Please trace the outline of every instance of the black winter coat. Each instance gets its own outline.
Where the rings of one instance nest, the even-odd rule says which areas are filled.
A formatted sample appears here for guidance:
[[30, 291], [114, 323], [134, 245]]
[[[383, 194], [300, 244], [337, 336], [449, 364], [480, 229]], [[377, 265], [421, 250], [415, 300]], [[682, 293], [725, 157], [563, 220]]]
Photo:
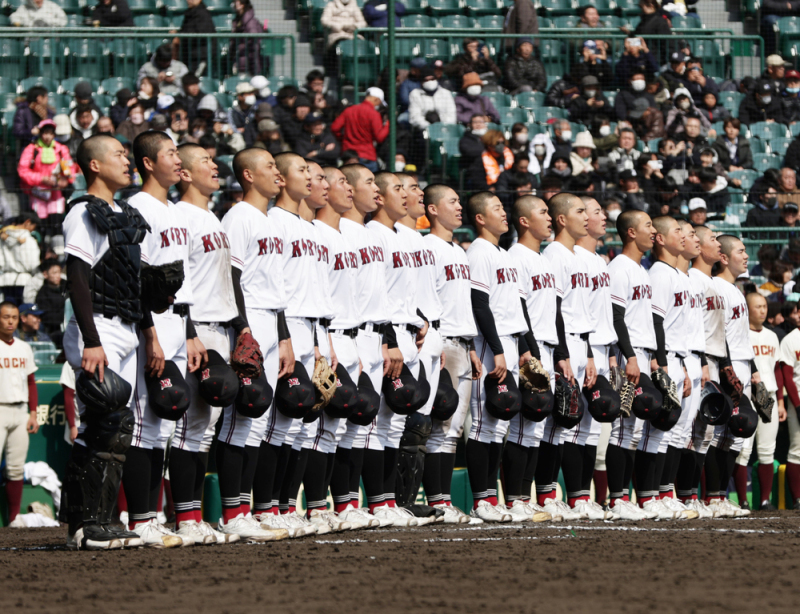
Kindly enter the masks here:
[[754, 93], [749, 93], [741, 102], [739, 107], [738, 118], [742, 124], [751, 124], [772, 119], [779, 123], [785, 123], [782, 108], [781, 99], [777, 96], [772, 96], [770, 104], [765, 107], [757, 105]]
[[547, 75], [541, 62], [532, 57], [525, 59], [516, 54], [509, 58], [505, 66], [505, 78], [507, 90], [515, 90], [526, 85], [537, 91], [545, 91], [547, 86]]
[[106, 5], [101, 2], [93, 8], [91, 17], [92, 21], [99, 21], [99, 27], [134, 27], [131, 11], [126, 0], [113, 0], [110, 4]]
[[[216, 29], [211, 14], [202, 2], [194, 8], [189, 8], [184, 14], [184, 18], [179, 32], [192, 34], [215, 33]], [[201, 37], [191, 39], [187, 38], [181, 39], [180, 50], [180, 58], [190, 70], [195, 70], [200, 62], [208, 62], [208, 38]], [[216, 39], [211, 39], [212, 55], [216, 55]]]

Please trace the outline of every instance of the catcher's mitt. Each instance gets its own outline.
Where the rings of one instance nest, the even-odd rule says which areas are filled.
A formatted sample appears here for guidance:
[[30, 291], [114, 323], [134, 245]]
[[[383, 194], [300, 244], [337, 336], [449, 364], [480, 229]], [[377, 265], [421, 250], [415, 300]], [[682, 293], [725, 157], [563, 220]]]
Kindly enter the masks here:
[[555, 400], [553, 412], [553, 418], [556, 424], [565, 428], [570, 429], [579, 423], [583, 416], [583, 407], [579, 401], [580, 393], [578, 386], [572, 383], [556, 372]]
[[734, 407], [738, 407], [743, 391], [743, 386], [732, 366], [726, 366], [721, 369], [720, 380], [724, 392], [731, 398]]
[[760, 382], [752, 386], [752, 403], [759, 416], [764, 423], [770, 423], [772, 419], [772, 413], [774, 405], [774, 399], [772, 398], [763, 382]]
[[240, 378], [249, 378], [254, 381], [259, 378], [263, 372], [263, 357], [258, 343], [250, 333], [244, 333], [238, 337], [236, 345], [231, 355], [231, 366]]
[[317, 411], [325, 407], [331, 400], [337, 388], [337, 377], [334, 371], [330, 367], [325, 357], [321, 357], [316, 361], [312, 381], [317, 392], [316, 397], [316, 402], [312, 409], [313, 411]]
[[162, 313], [168, 309], [182, 285], [184, 280], [184, 268], [182, 259], [163, 265], [151, 266], [143, 262], [141, 264], [140, 276], [141, 286], [141, 299], [143, 308], [156, 313]]
[[630, 416], [634, 397], [634, 386], [627, 378], [623, 369], [619, 366], [610, 368], [609, 377], [609, 381], [612, 387], [620, 396], [621, 402], [621, 406], [620, 410], [622, 417], [626, 418]]
[[535, 358], [531, 358], [520, 368], [519, 375], [519, 381], [520, 387], [539, 392], [550, 391], [550, 377], [547, 371], [543, 367], [540, 361]]
[[659, 368], [651, 373], [651, 379], [655, 387], [662, 395], [663, 399], [664, 409], [670, 412], [681, 408], [681, 398], [678, 394], [676, 384], [662, 368]]

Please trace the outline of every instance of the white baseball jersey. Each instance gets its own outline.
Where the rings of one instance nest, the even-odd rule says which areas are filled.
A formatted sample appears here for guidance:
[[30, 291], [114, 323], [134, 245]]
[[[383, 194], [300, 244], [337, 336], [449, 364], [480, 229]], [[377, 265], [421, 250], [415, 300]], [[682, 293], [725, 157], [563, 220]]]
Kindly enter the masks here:
[[397, 231], [373, 220], [367, 224], [367, 228], [375, 235], [383, 248], [385, 259], [383, 263], [386, 280], [386, 289], [390, 311], [389, 320], [394, 324], [409, 324], [420, 327], [424, 325], [424, 321], [416, 312], [418, 307], [417, 300], [417, 281], [413, 261], [413, 256], [409, 253], [407, 244], [400, 236]]
[[554, 345], [559, 344], [556, 329], [557, 299], [555, 273], [549, 260], [540, 253], [516, 242], [508, 251], [520, 276], [520, 295], [525, 298], [532, 331], [537, 342], [548, 343]]
[[658, 260], [650, 269], [649, 274], [653, 290], [651, 299], [652, 313], [663, 318], [663, 325], [666, 351], [676, 353], [680, 356], [685, 357], [688, 351], [687, 334], [687, 313], [689, 309], [690, 294], [688, 277], [676, 268]]
[[[82, 202], [73, 206], [67, 214], [63, 222], [63, 229], [65, 245], [65, 254], [79, 258], [93, 267], [102, 259], [109, 247], [108, 235], [98, 232], [90, 214], [86, 210], [86, 203]], [[116, 212], [122, 211], [118, 205], [112, 204], [112, 210]]]
[[35, 373], [37, 369], [34, 359], [32, 350], [30, 345], [21, 339], [14, 338], [11, 343], [0, 342], [0, 404], [12, 404], [27, 403], [29, 399], [28, 385], [27, 381], [29, 375]]
[[705, 336], [705, 354], [719, 358], [726, 356], [725, 339], [725, 299], [718, 291], [712, 278], [699, 270], [692, 268], [689, 272], [690, 280], [703, 289], [703, 301], [702, 305]]
[[361, 322], [382, 323], [389, 320], [389, 310], [384, 263], [386, 255], [379, 237], [364, 225], [344, 218], [340, 220], [340, 231], [357, 255], [358, 263], [355, 298], [360, 311], [359, 318]]
[[481, 238], [477, 238], [466, 251], [470, 267], [471, 288], [488, 294], [490, 307], [495, 323], [498, 336], [505, 336], [526, 332], [528, 327], [523, 314], [520, 299], [519, 274], [511, 257], [507, 251]]
[[575, 254], [585, 263], [589, 273], [589, 281], [591, 293], [590, 298], [590, 312], [593, 316], [594, 324], [594, 330], [589, 337], [589, 344], [597, 346], [603, 346], [612, 344], [617, 342], [617, 336], [613, 324], [613, 317], [610, 294], [610, 277], [607, 264], [601, 256], [582, 247], [576, 245]]
[[594, 328], [594, 318], [591, 314], [589, 272], [585, 264], [574, 252], [555, 240], [544, 249], [543, 254], [550, 262], [555, 275], [557, 296], [562, 299], [561, 308], [566, 333], [578, 335], [591, 332]]
[[624, 254], [619, 254], [611, 262], [608, 268], [611, 282], [610, 291], [612, 303], [625, 309], [625, 316], [624, 321], [627, 328], [632, 348], [655, 350], [656, 346], [655, 332], [653, 324], [651, 300], [653, 294], [648, 273], [640, 263], [636, 263]]
[[[186, 219], [178, 210], [176, 205], [170, 203], [166, 205], [151, 195], [141, 191], [128, 199], [128, 204], [137, 209], [148, 224], [151, 230], [145, 236], [141, 244], [141, 262], [154, 266], [168, 264], [179, 260], [183, 261], [185, 271], [189, 271], [189, 255], [188, 242], [189, 232]], [[174, 303], [193, 305], [192, 286], [189, 278], [185, 277], [183, 284], [176, 294]]]
[[396, 224], [395, 227], [399, 235], [405, 243], [413, 264], [417, 273], [416, 278], [416, 293], [417, 306], [429, 321], [441, 320], [443, 312], [442, 303], [436, 291], [436, 265], [434, 252], [428, 247], [420, 233], [401, 224]]
[[463, 337], [470, 338], [478, 335], [471, 307], [471, 286], [469, 261], [465, 249], [452, 242], [447, 242], [431, 233], [423, 238], [424, 245], [434, 254], [436, 266], [435, 288], [442, 305], [442, 314], [440, 332], [443, 337]]
[[754, 357], [749, 337], [749, 312], [744, 295], [735, 285], [716, 276], [713, 280], [719, 294], [723, 297], [725, 304], [725, 334], [728, 345], [731, 360], [751, 361]]
[[689, 351], [704, 353], [706, 348], [705, 343], [704, 316], [704, 295], [705, 289], [702, 281], [692, 276], [682, 273], [688, 281], [690, 294], [689, 303], [689, 307], [686, 318], [686, 324], [687, 346]]
[[282, 273], [284, 244], [281, 233], [271, 218], [249, 203], [243, 201], [233, 206], [222, 219], [222, 226], [229, 239], [232, 265], [242, 271], [241, 284], [246, 308], [255, 308], [275, 310], [284, 310], [287, 304]]
[[314, 225], [295, 214], [276, 206], [269, 210], [269, 215], [281, 230], [284, 244], [282, 272], [284, 285], [287, 298], [286, 317], [314, 318], [328, 317], [332, 316], [327, 278], [321, 283], [318, 263], [320, 259], [316, 229]]
[[188, 227], [189, 266], [186, 273], [193, 291], [194, 304], [191, 310], [192, 320], [199, 322], [227, 322], [239, 315], [235, 300], [231, 272], [230, 241], [217, 217], [212, 212], [182, 201], [175, 205]]
[[780, 341], [779, 360], [793, 369], [793, 380], [796, 386], [800, 391], [800, 328], [797, 328], [788, 334]]
[[356, 303], [358, 264], [358, 255], [345, 238], [339, 231], [319, 220], [315, 220], [314, 224], [317, 229], [319, 241], [327, 247], [328, 255], [325, 264], [331, 296], [331, 303], [333, 314], [331, 329], [338, 330], [355, 328], [361, 324], [360, 312]]
[[776, 363], [779, 359], [780, 343], [776, 334], [765, 326], [759, 331], [750, 330], [750, 340], [755, 357], [754, 360], [761, 379], [769, 392], [776, 393], [778, 388], [774, 371]]

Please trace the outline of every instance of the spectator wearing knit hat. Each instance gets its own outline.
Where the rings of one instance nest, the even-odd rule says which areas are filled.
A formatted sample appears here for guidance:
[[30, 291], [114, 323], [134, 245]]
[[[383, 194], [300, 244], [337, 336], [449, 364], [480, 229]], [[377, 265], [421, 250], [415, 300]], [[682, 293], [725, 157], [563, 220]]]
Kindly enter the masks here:
[[496, 123], [500, 122], [499, 114], [489, 98], [481, 95], [483, 83], [477, 72], [470, 72], [463, 75], [461, 92], [455, 96], [455, 101], [457, 112], [457, 122], [466, 125], [468, 125], [473, 115], [482, 115], [486, 116], [488, 121]]
[[545, 91], [547, 86], [547, 76], [543, 65], [533, 57], [533, 41], [528, 37], [522, 37], [517, 40], [515, 53], [507, 60], [504, 73], [506, 86], [513, 96], [521, 92], [538, 91]]
[[130, 89], [126, 88], [122, 88], [116, 92], [116, 100], [109, 110], [109, 115], [116, 128], [127, 119], [129, 110], [137, 101], [136, 97]]

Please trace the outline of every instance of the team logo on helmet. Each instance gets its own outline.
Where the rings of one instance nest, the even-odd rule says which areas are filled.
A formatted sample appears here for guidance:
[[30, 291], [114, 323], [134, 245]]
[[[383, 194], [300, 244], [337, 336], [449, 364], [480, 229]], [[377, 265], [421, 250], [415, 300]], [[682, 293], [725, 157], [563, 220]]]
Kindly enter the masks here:
[[202, 371], [201, 378], [201, 380], [204, 381], [210, 378], [210, 369], [207, 368]]
[[289, 387], [293, 387], [299, 385], [300, 385], [299, 379], [297, 378], [290, 378], [288, 381], [288, 383]]
[[166, 379], [160, 380], [160, 386], [161, 390], [172, 387], [171, 380], [168, 378], [164, 378]]
[[339, 378], [337, 376], [336, 381], [336, 386], [341, 388], [342, 384]]
[[638, 396], [642, 394], [643, 392], [642, 388], [640, 387], [639, 387], [635, 389], [635, 396]]
[[398, 390], [404, 386], [402, 380], [398, 378], [394, 380], [393, 379], [392, 383], [394, 390]]
[[248, 386], [252, 384], [251, 378], [245, 377], [243, 377], [242, 380], [242, 384]]
[[592, 393], [592, 400], [596, 400], [600, 398], [600, 392], [601, 391], [597, 390]]
[[507, 385], [498, 385], [497, 389], [498, 393], [506, 393], [508, 392], [508, 388]]
[[732, 409], [732, 415], [738, 415], [740, 412], [740, 410], [738, 406], [737, 406]]

